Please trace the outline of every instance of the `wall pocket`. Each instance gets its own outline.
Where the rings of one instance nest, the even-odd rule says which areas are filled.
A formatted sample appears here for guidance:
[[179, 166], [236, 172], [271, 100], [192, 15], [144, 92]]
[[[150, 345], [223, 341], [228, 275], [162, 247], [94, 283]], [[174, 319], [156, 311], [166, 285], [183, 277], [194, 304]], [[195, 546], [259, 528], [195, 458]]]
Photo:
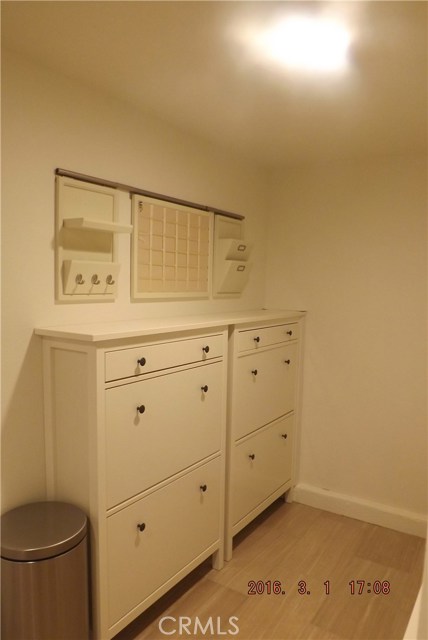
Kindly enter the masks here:
[[236, 297], [240, 295], [247, 283], [252, 264], [248, 261], [252, 248], [252, 244], [244, 240], [243, 221], [229, 218], [217, 214], [215, 218], [214, 243], [213, 293], [214, 297]]

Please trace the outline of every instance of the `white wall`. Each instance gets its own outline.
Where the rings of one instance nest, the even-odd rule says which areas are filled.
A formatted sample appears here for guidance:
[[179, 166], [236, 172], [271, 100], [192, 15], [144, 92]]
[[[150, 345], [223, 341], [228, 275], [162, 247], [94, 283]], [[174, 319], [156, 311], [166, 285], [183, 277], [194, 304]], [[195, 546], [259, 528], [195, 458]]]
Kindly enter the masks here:
[[[3, 327], [3, 381], [2, 468], [3, 510], [28, 501], [45, 498], [43, 420], [40, 340], [32, 335], [35, 326], [135, 317], [209, 312], [216, 309], [260, 307], [263, 301], [265, 233], [265, 176], [262, 171], [231, 155], [171, 128], [157, 119], [115, 99], [104, 96], [9, 52], [3, 55], [2, 86], [2, 109]], [[68, 169], [240, 213], [246, 216], [246, 237], [255, 240], [254, 266], [250, 283], [241, 299], [230, 301], [131, 303], [129, 291], [129, 238], [120, 237], [119, 258], [122, 264], [117, 302], [104, 304], [54, 304], [54, 170], [58, 167]], [[124, 192], [121, 198], [122, 222], [130, 222], [130, 200]]]
[[267, 304], [308, 310], [304, 372], [301, 453], [299, 483], [303, 488], [299, 497], [324, 497], [327, 506], [329, 494], [342, 507], [348, 499], [356, 505], [356, 514], [364, 507], [382, 510], [419, 522], [419, 533], [423, 528], [423, 516], [426, 512], [427, 435], [426, 430], [426, 226], [427, 195], [426, 188], [427, 165], [425, 157], [402, 157], [277, 171], [273, 179], [272, 212], [268, 235]]
[[[2, 140], [3, 270], [3, 384], [2, 467], [3, 511], [24, 502], [45, 497], [43, 421], [40, 342], [31, 334], [35, 326], [99, 320], [200, 312], [226, 308], [266, 306], [308, 309], [299, 483], [303, 485], [418, 515], [426, 513], [425, 349], [426, 344], [425, 263], [426, 158], [401, 158], [276, 171], [271, 186], [261, 170], [168, 126], [157, 119], [9, 53], [3, 56]], [[247, 237], [256, 243], [255, 264], [248, 289], [240, 300], [172, 303], [131, 303], [129, 295], [129, 239], [120, 237], [120, 292], [116, 303], [63, 305], [54, 303], [54, 168], [62, 167], [246, 214]], [[267, 186], [272, 187], [266, 299], [264, 295], [264, 274]], [[131, 220], [128, 194], [122, 194], [121, 215], [124, 222]]]

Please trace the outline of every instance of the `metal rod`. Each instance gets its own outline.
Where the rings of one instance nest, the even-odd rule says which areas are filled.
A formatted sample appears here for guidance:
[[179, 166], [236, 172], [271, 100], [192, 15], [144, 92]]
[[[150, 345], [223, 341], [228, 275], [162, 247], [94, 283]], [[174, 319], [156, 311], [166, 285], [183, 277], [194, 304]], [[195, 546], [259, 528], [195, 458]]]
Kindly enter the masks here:
[[57, 168], [54, 173], [59, 176], [67, 177], [93, 184], [128, 191], [130, 195], [135, 194], [153, 198], [165, 201], [174, 204], [191, 207], [196, 209], [214, 213], [216, 215], [220, 215], [239, 220], [243, 220], [245, 216], [206, 205], [199, 204], [169, 196], [134, 187], [121, 183], [107, 180], [67, 170], [59, 168]]

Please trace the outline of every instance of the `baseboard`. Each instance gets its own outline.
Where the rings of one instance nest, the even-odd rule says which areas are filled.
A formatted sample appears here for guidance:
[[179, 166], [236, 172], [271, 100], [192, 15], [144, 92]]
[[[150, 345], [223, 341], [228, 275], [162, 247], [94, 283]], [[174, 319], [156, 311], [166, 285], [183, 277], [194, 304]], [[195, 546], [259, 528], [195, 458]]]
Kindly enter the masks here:
[[394, 508], [378, 503], [368, 501], [304, 484], [299, 484], [292, 489], [291, 499], [300, 503], [381, 526], [424, 538], [427, 534], [427, 518], [422, 514]]

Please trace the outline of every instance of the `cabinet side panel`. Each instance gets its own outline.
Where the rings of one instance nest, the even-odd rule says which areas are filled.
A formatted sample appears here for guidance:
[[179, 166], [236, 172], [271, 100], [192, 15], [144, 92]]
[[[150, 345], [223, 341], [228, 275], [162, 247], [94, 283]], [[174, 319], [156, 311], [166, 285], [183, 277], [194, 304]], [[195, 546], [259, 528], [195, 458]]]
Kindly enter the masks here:
[[50, 358], [52, 394], [51, 398], [52, 416], [52, 443], [51, 447], [52, 463], [52, 491], [55, 499], [68, 500], [89, 512], [89, 497], [88, 493], [89, 481], [88, 418], [88, 402], [87, 353], [57, 348], [51, 348]]
[[304, 358], [303, 358], [305, 338], [305, 320], [303, 317], [299, 322], [299, 334], [300, 336], [298, 344], [297, 363], [295, 374], [294, 403], [294, 432], [292, 458], [292, 477], [291, 490], [287, 496], [287, 502], [292, 502], [294, 487], [299, 483], [300, 469], [301, 430], [301, 418], [303, 402], [303, 366]]

